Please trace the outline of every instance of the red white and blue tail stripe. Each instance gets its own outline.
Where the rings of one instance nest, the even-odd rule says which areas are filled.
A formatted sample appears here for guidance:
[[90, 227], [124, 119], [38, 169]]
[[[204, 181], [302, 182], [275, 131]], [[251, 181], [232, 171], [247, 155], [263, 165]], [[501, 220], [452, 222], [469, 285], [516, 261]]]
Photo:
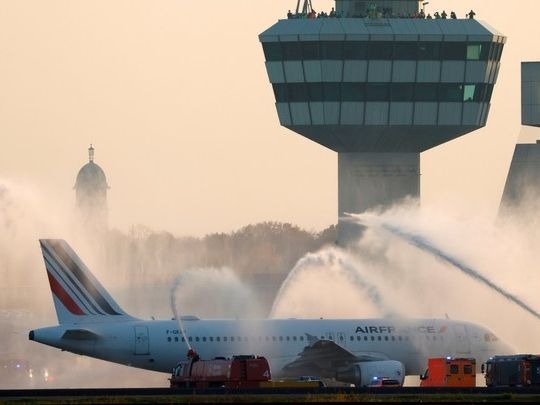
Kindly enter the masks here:
[[60, 324], [65, 323], [116, 321], [121, 317], [131, 317], [123, 311], [89, 270], [73, 250], [64, 240], [56, 239], [41, 239], [40, 244], [51, 289], [58, 318]]

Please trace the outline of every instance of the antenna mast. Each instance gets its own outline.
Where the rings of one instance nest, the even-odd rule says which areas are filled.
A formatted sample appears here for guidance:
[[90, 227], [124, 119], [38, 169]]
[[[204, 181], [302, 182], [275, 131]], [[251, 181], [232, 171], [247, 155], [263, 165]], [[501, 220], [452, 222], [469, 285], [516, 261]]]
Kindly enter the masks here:
[[[301, 13], [306, 15], [310, 13], [313, 9], [311, 0], [304, 0]], [[296, 13], [298, 15], [300, 11], [300, 1], [302, 0], [297, 0]]]

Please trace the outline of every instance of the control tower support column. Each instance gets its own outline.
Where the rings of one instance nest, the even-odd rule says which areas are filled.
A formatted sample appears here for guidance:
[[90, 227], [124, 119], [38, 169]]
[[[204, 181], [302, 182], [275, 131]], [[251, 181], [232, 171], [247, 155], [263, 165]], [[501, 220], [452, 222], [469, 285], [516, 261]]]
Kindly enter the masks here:
[[357, 213], [379, 208], [387, 208], [399, 202], [408, 197], [419, 200], [420, 194], [420, 153], [338, 153], [338, 213], [339, 217], [338, 230], [338, 241], [354, 241], [359, 234], [360, 227], [346, 219], [345, 215], [351, 213]]

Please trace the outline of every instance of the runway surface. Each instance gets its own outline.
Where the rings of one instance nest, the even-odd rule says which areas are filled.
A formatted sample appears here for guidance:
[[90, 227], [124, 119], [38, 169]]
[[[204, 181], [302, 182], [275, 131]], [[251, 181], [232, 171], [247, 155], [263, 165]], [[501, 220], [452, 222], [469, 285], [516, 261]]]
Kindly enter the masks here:
[[0, 390], [0, 402], [37, 401], [41, 403], [57, 403], [61, 402], [80, 403], [102, 403], [113, 402], [118, 403], [139, 402], [160, 403], [183, 402], [275, 402], [315, 402], [354, 401], [367, 402], [371, 401], [412, 402], [425, 401], [436, 402], [468, 402], [523, 401], [540, 402], [540, 387], [528, 388], [519, 387], [489, 388], [428, 388], [413, 387], [391, 388], [325, 388], [297, 389], [245, 389], [239, 390], [215, 388], [211, 389], [130, 388], [113, 389], [109, 388], [75, 389]]

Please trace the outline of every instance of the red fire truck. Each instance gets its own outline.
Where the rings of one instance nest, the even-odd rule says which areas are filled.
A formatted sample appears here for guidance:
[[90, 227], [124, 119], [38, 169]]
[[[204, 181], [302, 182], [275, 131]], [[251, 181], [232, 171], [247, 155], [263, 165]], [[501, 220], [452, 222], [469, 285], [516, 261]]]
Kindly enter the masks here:
[[222, 358], [216, 358], [212, 360], [201, 360], [196, 353], [191, 350], [188, 353], [188, 360], [179, 362], [174, 368], [170, 381], [170, 388], [205, 388], [214, 387], [237, 388], [251, 388], [260, 387], [262, 382], [270, 381], [271, 377], [270, 368], [266, 358], [253, 355], [242, 355], [234, 356], [230, 359]]

